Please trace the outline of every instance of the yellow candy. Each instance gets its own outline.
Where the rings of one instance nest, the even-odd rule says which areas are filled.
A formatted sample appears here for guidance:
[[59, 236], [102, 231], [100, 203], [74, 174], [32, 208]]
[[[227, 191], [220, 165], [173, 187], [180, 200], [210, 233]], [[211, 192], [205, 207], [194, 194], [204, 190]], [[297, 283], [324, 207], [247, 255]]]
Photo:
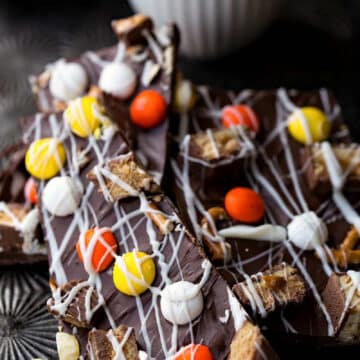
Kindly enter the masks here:
[[57, 139], [53, 138], [44, 138], [35, 141], [31, 144], [26, 153], [25, 160], [25, 165], [28, 172], [33, 176], [39, 179], [44, 180], [51, 178], [59, 172], [63, 166], [66, 160], [66, 153], [64, 147], [61, 142]]
[[156, 271], [155, 264], [152, 258], [145, 253], [138, 251], [130, 252], [124, 254], [116, 260], [113, 271], [113, 281], [116, 288], [123, 293], [130, 296], [136, 296], [141, 294], [147, 290], [150, 287], [154, 280]]
[[182, 79], [182, 77], [178, 76], [176, 83], [174, 95], [174, 109], [176, 112], [183, 113], [191, 110], [195, 104], [197, 99], [193, 84], [190, 81]]
[[80, 137], [87, 137], [93, 133], [99, 126], [101, 122], [95, 110], [98, 106], [96, 98], [89, 96], [84, 96], [84, 97], [76, 99], [70, 102], [69, 105], [64, 114], [67, 121], [68, 122], [73, 133]]
[[[329, 137], [331, 125], [327, 117], [324, 112], [317, 108], [313, 107], [304, 107], [293, 112], [290, 116], [288, 122], [288, 129], [293, 138], [300, 142], [304, 144], [309, 144], [325, 140]], [[309, 134], [307, 134], [306, 123], [308, 128]]]

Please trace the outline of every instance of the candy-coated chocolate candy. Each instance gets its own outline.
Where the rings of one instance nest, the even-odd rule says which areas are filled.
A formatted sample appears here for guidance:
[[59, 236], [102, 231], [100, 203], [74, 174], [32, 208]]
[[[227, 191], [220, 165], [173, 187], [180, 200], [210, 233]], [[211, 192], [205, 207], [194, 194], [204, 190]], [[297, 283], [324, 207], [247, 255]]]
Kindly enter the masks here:
[[116, 259], [113, 271], [113, 279], [115, 287], [121, 292], [130, 296], [138, 296], [147, 290], [151, 285], [155, 279], [156, 269], [154, 261], [148, 254], [138, 251], [132, 251], [124, 254]]
[[288, 122], [288, 129], [293, 138], [299, 142], [303, 144], [309, 144], [325, 140], [329, 137], [331, 126], [330, 122], [324, 112], [317, 108], [313, 107], [304, 107], [294, 111], [289, 117]]
[[34, 205], [37, 204], [38, 199], [37, 188], [37, 184], [35, 180], [31, 177], [26, 181], [24, 189], [25, 200]]
[[63, 167], [66, 160], [66, 153], [64, 147], [60, 141], [60, 140], [53, 138], [45, 138], [36, 140], [31, 144], [26, 153], [25, 160], [25, 165], [28, 172], [34, 177], [38, 179], [45, 180], [50, 178], [56, 175], [61, 169]]
[[67, 102], [80, 96], [84, 94], [86, 90], [88, 83], [88, 78], [87, 74], [85, 70], [80, 64], [76, 63], [66, 62], [62, 60], [57, 62], [52, 70], [51, 75], [49, 86], [51, 94], [55, 97], [63, 101]]
[[191, 81], [183, 79], [181, 76], [178, 76], [174, 92], [174, 109], [176, 112], [183, 113], [187, 112], [191, 110], [195, 104], [197, 98], [194, 87]]
[[58, 176], [53, 178], [48, 182], [44, 188], [42, 195], [42, 203], [45, 208], [53, 215], [58, 216], [66, 216], [70, 215], [74, 213], [78, 207], [81, 201], [83, 190], [81, 183], [76, 181], [72, 178], [68, 176]]
[[130, 109], [130, 113], [132, 122], [136, 125], [143, 128], [148, 129], [155, 127], [162, 123], [165, 118], [167, 110], [167, 104], [163, 96], [158, 91], [149, 89], [151, 90], [145, 90], [139, 93], [135, 98], [131, 104]]
[[106, 270], [110, 266], [114, 259], [115, 253], [117, 252], [118, 246], [117, 242], [112, 232], [109, 228], [99, 228], [97, 227], [86, 231], [81, 234], [76, 246], [77, 253], [80, 259], [84, 264], [85, 268], [96, 272], [100, 272]]
[[213, 360], [213, 357], [210, 351], [210, 350], [207, 346], [200, 344], [190, 344], [190, 345], [183, 347], [175, 356], [174, 360]]
[[69, 125], [73, 133], [80, 137], [87, 137], [91, 135], [99, 126], [101, 122], [97, 114], [101, 111], [100, 110], [96, 98], [89, 96], [84, 96], [84, 97], [76, 99], [70, 102], [64, 114], [65, 118]]
[[244, 126], [255, 132], [258, 132], [260, 127], [258, 118], [254, 111], [250, 107], [246, 105], [230, 105], [232, 106], [227, 106], [223, 108], [222, 115], [222, 123], [224, 127], [228, 127], [235, 126], [239, 125]]
[[236, 220], [242, 222], [251, 223], [259, 221], [264, 215], [264, 204], [262, 199], [259, 194], [251, 189], [243, 187], [236, 187], [231, 190], [226, 194], [225, 199], [225, 206], [226, 210], [231, 217]]
[[122, 99], [126, 99], [130, 97], [134, 92], [137, 84], [137, 80], [136, 75], [134, 71], [128, 64], [122, 63], [113, 62], [105, 66], [101, 73], [99, 81], [99, 87], [105, 92], [109, 93]]
[[203, 307], [203, 297], [199, 285], [186, 281], [179, 281], [166, 286], [162, 291], [160, 304], [162, 313], [165, 319], [174, 324], [183, 325], [189, 323], [201, 314]]

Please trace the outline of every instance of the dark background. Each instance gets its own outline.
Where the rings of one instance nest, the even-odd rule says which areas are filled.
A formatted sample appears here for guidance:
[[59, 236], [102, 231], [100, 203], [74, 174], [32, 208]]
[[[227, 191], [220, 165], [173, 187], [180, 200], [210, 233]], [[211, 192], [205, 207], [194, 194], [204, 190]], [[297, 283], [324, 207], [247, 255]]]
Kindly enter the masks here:
[[[245, 88], [271, 88], [283, 86], [305, 89], [328, 87], [334, 91], [342, 106], [345, 118], [356, 140], [360, 142], [360, 91], [358, 90], [360, 77], [360, 0], [284, 0], [284, 9], [282, 15], [252, 44], [216, 61], [197, 61], [181, 58], [180, 69], [185, 76], [197, 83], [208, 84], [238, 90]], [[0, 0], [0, 148], [16, 139], [19, 135], [17, 118], [35, 111], [28, 84], [28, 74], [40, 72], [46, 64], [60, 57], [70, 57], [75, 56], [88, 49], [94, 49], [114, 44], [116, 40], [109, 26], [110, 19], [131, 15], [131, 10], [125, 0], [107, 1], [83, 0], [65, 0], [61, 1], [43, 0], [32, 1]], [[360, 348], [348, 347], [337, 349], [321, 345], [317, 340], [309, 345], [295, 341], [288, 344], [289, 339], [276, 339], [274, 344], [284, 358], [299, 359], [332, 356], [342, 356], [346, 358], [359, 355]]]

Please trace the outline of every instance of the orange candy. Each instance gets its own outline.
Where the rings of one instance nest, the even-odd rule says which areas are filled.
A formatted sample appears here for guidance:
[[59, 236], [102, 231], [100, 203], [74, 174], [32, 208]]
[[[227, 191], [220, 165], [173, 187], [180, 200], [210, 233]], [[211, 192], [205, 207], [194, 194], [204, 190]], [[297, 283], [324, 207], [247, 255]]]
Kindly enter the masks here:
[[167, 104], [163, 96], [157, 91], [149, 89], [151, 90], [145, 90], [139, 93], [134, 99], [131, 104], [130, 109], [130, 114], [132, 122], [136, 125], [142, 128], [149, 129], [158, 126], [165, 118], [167, 110]]
[[196, 344], [191, 344], [187, 346], [182, 348], [179, 353], [175, 356], [174, 360], [213, 360], [213, 357], [208, 347], [204, 345]]
[[240, 125], [248, 127], [251, 131], [258, 132], [260, 127], [258, 118], [254, 111], [248, 106], [244, 105], [235, 105], [233, 106], [228, 106], [224, 107], [222, 114], [222, 123], [224, 127], [230, 127], [233, 125]]
[[37, 184], [33, 178], [31, 177], [26, 181], [25, 185], [24, 190], [25, 199], [30, 203], [34, 205], [36, 205], [38, 200], [37, 189]]
[[259, 194], [251, 189], [243, 187], [236, 187], [231, 190], [226, 194], [225, 199], [225, 206], [226, 210], [231, 217], [236, 220], [241, 222], [250, 223], [258, 222], [264, 215], [264, 204], [262, 199]]
[[[106, 228], [94, 228], [87, 231], [81, 234], [76, 246], [77, 253], [81, 261], [84, 262], [84, 256], [82, 248], [85, 248], [85, 257], [91, 257], [92, 265], [94, 271], [99, 272], [106, 270], [111, 264], [114, 259], [113, 253], [117, 253], [116, 252], [118, 248], [117, 242], [113, 234], [110, 229]], [[87, 250], [89, 245], [93, 249], [91, 254], [86, 254], [91, 249]]]

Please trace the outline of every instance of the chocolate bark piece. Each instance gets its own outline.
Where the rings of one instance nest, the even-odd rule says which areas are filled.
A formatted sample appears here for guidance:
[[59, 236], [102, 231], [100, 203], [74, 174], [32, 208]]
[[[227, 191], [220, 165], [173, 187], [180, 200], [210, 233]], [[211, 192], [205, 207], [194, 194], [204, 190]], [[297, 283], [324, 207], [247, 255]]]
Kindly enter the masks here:
[[36, 263], [45, 262], [47, 258], [45, 245], [42, 240], [42, 234], [39, 225], [39, 213], [37, 209], [31, 209], [28, 205], [20, 203], [10, 203], [0, 202], [0, 265], [7, 265], [32, 264]]
[[53, 291], [53, 295], [47, 302], [48, 311], [57, 318], [65, 322], [81, 328], [90, 328], [94, 326], [92, 319], [93, 317], [103, 304], [103, 299], [98, 294], [94, 286], [86, 282], [78, 280], [73, 280]]
[[131, 152], [112, 159], [103, 165], [101, 166], [97, 166], [89, 172], [87, 176], [89, 180], [94, 182], [101, 193], [110, 201], [116, 201], [133, 196], [137, 196], [139, 192], [143, 192], [152, 194], [157, 193], [160, 191], [159, 185], [136, 163], [134, 154]]
[[[178, 159], [179, 167], [188, 169], [186, 174], [189, 178], [190, 184], [194, 193], [204, 202], [206, 198], [206, 204], [210, 206], [217, 206], [229, 188], [239, 185], [244, 181], [245, 175], [242, 170], [246, 158], [250, 157], [253, 151], [249, 138], [250, 134], [243, 129], [234, 128], [230, 129], [209, 129], [206, 131], [193, 134], [185, 138], [180, 147]], [[184, 196], [183, 190], [180, 188], [184, 185], [180, 183], [177, 187], [181, 193], [180, 197]], [[186, 213], [182, 212], [185, 219]]]
[[270, 312], [283, 308], [290, 304], [301, 304], [303, 301], [306, 294], [306, 288], [304, 280], [299, 274], [298, 270], [285, 263], [280, 265], [277, 265], [267, 271], [250, 276], [250, 278], [234, 286], [233, 290], [240, 300], [242, 304], [250, 306], [263, 316]]
[[[179, 38], [178, 31], [174, 25], [168, 25], [152, 28], [150, 19], [141, 15], [113, 22], [113, 27], [123, 34], [117, 46], [94, 51], [89, 51], [83, 54], [79, 58], [66, 61], [79, 63], [85, 70], [89, 79], [88, 90], [94, 96], [94, 87], [98, 86], [100, 75], [105, 66], [115, 61], [122, 61], [134, 70], [138, 79], [138, 84], [134, 93], [129, 99], [123, 100], [112, 94], [101, 91], [96, 91], [96, 95], [103, 106], [107, 115], [117, 124], [122, 134], [141, 160], [145, 167], [155, 179], [160, 184], [165, 170], [167, 151], [167, 141], [169, 122], [167, 117], [160, 125], [153, 129], [145, 130], [134, 126], [130, 120], [129, 105], [139, 92], [146, 89], [153, 89], [161, 93], [170, 106], [172, 99], [172, 93], [175, 77]], [[46, 112], [63, 111], [68, 104], [54, 97], [50, 91], [49, 85], [52, 74], [51, 67], [38, 76], [33, 76], [31, 82], [33, 91], [39, 111]], [[158, 69], [154, 73], [154, 67]]]
[[273, 350], [268, 342], [261, 333], [259, 328], [247, 320], [243, 327], [237, 332], [233, 341], [231, 345], [231, 349], [230, 354], [228, 360], [238, 360], [242, 359], [253, 360], [259, 360], [265, 358], [269, 360], [275, 360], [279, 359], [278, 355]]
[[124, 325], [120, 325], [119, 327], [107, 331], [99, 329], [94, 329], [89, 332], [88, 337], [88, 351], [90, 359], [99, 360], [110, 360], [118, 358], [129, 360], [138, 360], [138, 350], [134, 330]]
[[[204, 234], [200, 221], [211, 207], [223, 206], [225, 193], [235, 186], [244, 186], [253, 188], [261, 195], [266, 207], [266, 223], [287, 226], [294, 216], [312, 210], [325, 222], [329, 235], [327, 246], [337, 249], [351, 226], [345, 219], [328, 196], [311, 191], [306, 181], [305, 164], [301, 153], [305, 146], [294, 140], [288, 131], [286, 122], [290, 114], [299, 107], [313, 106], [323, 110], [331, 122], [331, 131], [328, 141], [332, 144], [350, 144], [351, 140], [338, 104], [332, 94], [326, 89], [308, 92], [281, 89], [267, 91], [245, 90], [238, 93], [203, 87], [197, 89], [198, 101], [193, 109], [175, 120], [189, 119], [188, 129], [185, 133], [191, 134], [211, 128], [222, 128], [222, 110], [225, 105], [242, 104], [250, 106], [256, 114], [260, 123], [260, 130], [253, 142], [256, 152], [244, 160], [242, 166], [235, 167], [228, 176], [222, 176], [221, 167], [216, 172], [215, 177], [223, 178], [223, 182], [209, 187], [210, 176], [203, 181], [200, 170], [194, 175], [190, 153], [190, 141], [184, 138], [177, 160], [172, 162], [175, 175], [176, 196], [181, 215], [200, 243]], [[288, 333], [294, 331], [301, 335], [322, 336], [331, 335], [326, 309], [318, 306], [321, 292], [326, 285], [329, 275], [336, 267], [333, 259], [328, 260], [326, 255], [329, 249], [322, 247], [321, 257], [317, 257], [314, 251], [303, 251], [288, 241], [277, 243], [247, 239], [225, 238], [232, 248], [232, 260], [226, 264], [216, 264], [218, 270], [231, 286], [242, 281], [247, 277], [280, 264], [284, 261], [297, 267], [304, 278], [309, 290], [304, 302], [295, 307], [289, 307], [279, 312], [274, 312], [265, 318], [257, 318], [259, 324], [265, 326], [273, 333]], [[357, 194], [350, 189], [345, 195], [355, 207], [357, 200]], [[227, 227], [230, 224], [219, 224], [217, 230]], [[237, 176], [237, 181], [232, 183]]]
[[[62, 142], [67, 152], [67, 161], [62, 171], [66, 175], [70, 174], [80, 180], [84, 188], [84, 193], [80, 208], [77, 213], [63, 218], [52, 216], [40, 204], [42, 216], [42, 226], [49, 245], [50, 275], [54, 277], [59, 287], [75, 279], [86, 279], [90, 277], [74, 252], [81, 231], [94, 226], [109, 227], [118, 241], [118, 254], [123, 254], [135, 249], [151, 255], [157, 267], [155, 280], [149, 289], [138, 297], [128, 296], [118, 291], [114, 285], [110, 268], [106, 271], [90, 275], [96, 278], [97, 289], [99, 296], [103, 296], [106, 307], [104, 316], [100, 316], [95, 327], [104, 330], [123, 324], [133, 328], [139, 345], [143, 349], [153, 358], [162, 359], [173, 356], [177, 349], [190, 343], [203, 343], [209, 346], [214, 357], [219, 360], [225, 360], [230, 352], [230, 345], [235, 334], [242, 326], [247, 317], [246, 313], [225, 282], [218, 273], [204, 257], [202, 250], [195, 246], [192, 237], [178, 218], [175, 207], [166, 196], [155, 196], [149, 200], [143, 192], [137, 197], [131, 197], [113, 203], [107, 202], [103, 194], [97, 192], [95, 187], [86, 177], [87, 173], [97, 165], [129, 152], [129, 148], [118, 132], [111, 138], [97, 140], [77, 137], [63, 124], [61, 113], [35, 119], [28, 119], [23, 122], [26, 140], [30, 142], [38, 137], [56, 137], [62, 133]], [[182, 280], [202, 285], [201, 291], [205, 305], [199, 317], [188, 325], [177, 327], [176, 337], [172, 336], [174, 327], [161, 313], [159, 295], [164, 286]], [[90, 162], [83, 168], [75, 167], [77, 148], [89, 149]], [[79, 329], [77, 336], [81, 346], [81, 354], [85, 357], [86, 341], [89, 329]], [[161, 216], [175, 225], [164, 232], [151, 215]], [[71, 327], [66, 327], [67, 332], [72, 333]]]
[[[307, 164], [306, 171], [306, 175], [309, 186], [311, 190], [321, 194], [328, 194], [332, 191], [332, 187], [327, 168], [320, 146], [318, 143], [304, 149], [303, 155], [305, 164]], [[352, 191], [356, 191], [360, 189], [360, 145], [355, 143], [349, 144], [332, 144], [331, 147], [333, 152], [341, 167], [343, 172], [347, 174], [346, 181], [346, 188]]]
[[354, 342], [359, 341], [360, 337], [360, 292], [357, 284], [354, 284], [351, 277], [346, 273], [333, 273], [329, 279], [325, 289], [322, 294], [322, 297], [324, 304], [328, 310], [334, 329], [337, 338], [342, 341], [347, 342]]

